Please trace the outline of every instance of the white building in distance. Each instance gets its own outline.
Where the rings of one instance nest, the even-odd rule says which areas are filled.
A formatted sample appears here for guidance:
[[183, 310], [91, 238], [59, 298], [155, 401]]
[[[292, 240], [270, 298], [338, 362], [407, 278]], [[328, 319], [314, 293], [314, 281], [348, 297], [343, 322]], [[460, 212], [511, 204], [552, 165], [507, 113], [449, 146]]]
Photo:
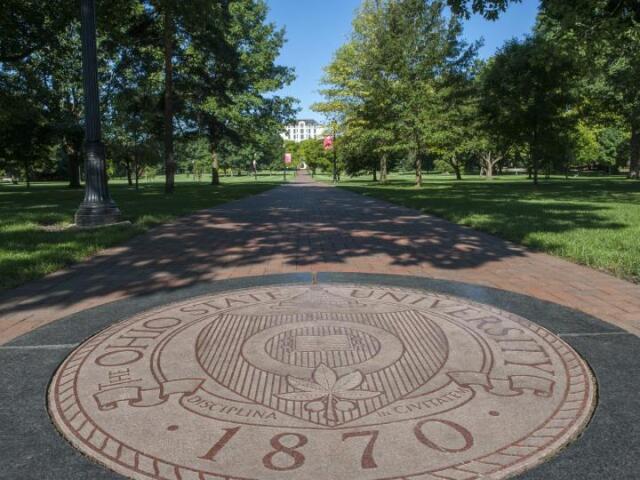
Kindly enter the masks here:
[[310, 119], [299, 119], [293, 124], [287, 125], [285, 128], [285, 133], [282, 134], [282, 138], [285, 140], [293, 141], [297, 143], [305, 140], [322, 138], [325, 131], [325, 127], [314, 120]]

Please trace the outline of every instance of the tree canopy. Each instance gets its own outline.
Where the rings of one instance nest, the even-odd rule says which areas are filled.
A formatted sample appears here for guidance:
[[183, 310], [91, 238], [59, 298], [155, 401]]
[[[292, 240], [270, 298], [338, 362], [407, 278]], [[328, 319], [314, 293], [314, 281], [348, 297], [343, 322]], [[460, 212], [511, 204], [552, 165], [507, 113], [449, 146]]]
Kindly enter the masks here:
[[[267, 6], [263, 0], [196, 0], [187, 7], [174, 0], [115, 0], [107, 4], [98, 3], [98, 25], [100, 93], [103, 127], [110, 171], [126, 174], [132, 183], [148, 168], [162, 168], [167, 176], [166, 191], [173, 191], [173, 177], [177, 171], [192, 172], [196, 159], [189, 156], [199, 150], [203, 138], [209, 145], [209, 172], [213, 170], [215, 183], [220, 156], [270, 156], [279, 148], [281, 125], [294, 115], [294, 99], [273, 94], [294, 80], [293, 69], [278, 64], [276, 60], [284, 42], [284, 33], [266, 20]], [[17, 179], [67, 177], [71, 186], [80, 186], [83, 139], [83, 116], [79, 5], [65, 1], [42, 2], [8, 0], [0, 8], [0, 97], [4, 106], [0, 118], [0, 171]], [[192, 142], [194, 147], [182, 148]]]
[[379, 171], [382, 182], [388, 167], [395, 164], [416, 169], [416, 185], [421, 183], [422, 160], [426, 159], [440, 170], [452, 172], [460, 179], [465, 168], [478, 169], [489, 177], [504, 167], [526, 168], [536, 184], [541, 170], [568, 172], [570, 168], [619, 168], [628, 163], [630, 177], [640, 175], [640, 91], [636, 85], [640, 74], [640, 32], [637, 2], [596, 0], [567, 1], [542, 0], [535, 29], [525, 38], [510, 40], [485, 62], [477, 59], [478, 45], [467, 45], [462, 39], [463, 19], [475, 13], [494, 20], [509, 7], [510, 1], [364, 0], [354, 20], [352, 37], [337, 51], [332, 62], [325, 69], [323, 101], [314, 108], [337, 121], [342, 143], [341, 156], [348, 173]]

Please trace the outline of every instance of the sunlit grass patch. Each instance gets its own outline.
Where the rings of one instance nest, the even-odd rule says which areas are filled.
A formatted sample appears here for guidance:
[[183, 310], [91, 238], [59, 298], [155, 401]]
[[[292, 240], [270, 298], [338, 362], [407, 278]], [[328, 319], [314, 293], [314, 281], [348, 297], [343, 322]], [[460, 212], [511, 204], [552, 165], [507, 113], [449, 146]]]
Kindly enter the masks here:
[[0, 289], [7, 289], [40, 277], [66, 266], [84, 259], [102, 249], [116, 245], [157, 225], [197, 210], [208, 208], [237, 199], [262, 192], [282, 183], [282, 175], [260, 175], [257, 180], [252, 177], [222, 177], [220, 186], [211, 186], [206, 181], [194, 182], [184, 177], [179, 177], [175, 193], [171, 195], [164, 194], [161, 178], [150, 182], [141, 182], [138, 192], [121, 180], [112, 181], [110, 185], [111, 194], [123, 213], [123, 220], [129, 220], [131, 224], [91, 230], [76, 230], [66, 228], [73, 223], [73, 216], [83, 196], [83, 190], [69, 190], [65, 183], [34, 183], [29, 190], [23, 185], [0, 185]]
[[[387, 185], [372, 182], [370, 177], [343, 178], [340, 186], [349, 190], [438, 215], [449, 220], [488, 232], [509, 240], [599, 269], [608, 271], [620, 277], [640, 282], [640, 182], [619, 177], [584, 177], [574, 178], [552, 177], [536, 187], [526, 177], [503, 176], [489, 180], [475, 176], [469, 176], [460, 182], [446, 175], [425, 175], [423, 188], [415, 188], [412, 175], [392, 174]], [[328, 177], [320, 176], [321, 180], [328, 181]]]

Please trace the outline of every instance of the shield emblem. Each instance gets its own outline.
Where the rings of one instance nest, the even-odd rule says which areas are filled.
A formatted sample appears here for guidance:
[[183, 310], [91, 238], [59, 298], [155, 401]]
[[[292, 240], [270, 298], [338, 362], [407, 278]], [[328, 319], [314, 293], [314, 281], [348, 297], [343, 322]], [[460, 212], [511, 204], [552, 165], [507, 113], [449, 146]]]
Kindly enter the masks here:
[[330, 428], [343, 425], [372, 413], [410, 395], [436, 375], [448, 357], [447, 337], [434, 320], [420, 312], [397, 305], [377, 305], [377, 309], [364, 311], [365, 304], [325, 292], [319, 297], [316, 291], [313, 295], [304, 294], [286, 302], [280, 302], [261, 312], [237, 310], [217, 316], [201, 331], [196, 344], [196, 355], [201, 366], [216, 383], [251, 401], [314, 424]]

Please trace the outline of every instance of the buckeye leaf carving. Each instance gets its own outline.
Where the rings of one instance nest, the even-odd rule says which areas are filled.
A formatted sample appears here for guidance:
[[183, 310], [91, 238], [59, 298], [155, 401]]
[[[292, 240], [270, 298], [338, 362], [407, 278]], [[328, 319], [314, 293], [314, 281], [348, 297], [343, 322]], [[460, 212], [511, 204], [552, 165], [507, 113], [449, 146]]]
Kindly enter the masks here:
[[336, 410], [341, 411], [353, 410], [357, 406], [350, 401], [371, 399], [379, 396], [381, 392], [366, 390], [356, 390], [362, 383], [364, 379], [361, 371], [355, 371], [341, 377], [337, 376], [336, 372], [325, 364], [321, 364], [313, 372], [311, 381], [301, 379], [289, 376], [287, 380], [290, 386], [299, 391], [276, 395], [281, 399], [290, 401], [305, 402], [305, 409], [316, 412], [324, 410], [326, 418], [332, 421], [336, 421]]

